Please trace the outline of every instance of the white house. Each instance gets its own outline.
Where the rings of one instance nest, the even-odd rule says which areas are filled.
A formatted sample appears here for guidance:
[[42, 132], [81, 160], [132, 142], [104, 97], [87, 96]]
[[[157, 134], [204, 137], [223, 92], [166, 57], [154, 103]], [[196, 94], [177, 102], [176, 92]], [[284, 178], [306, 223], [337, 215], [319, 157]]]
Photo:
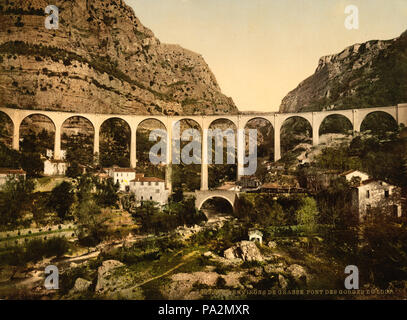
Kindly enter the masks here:
[[362, 221], [369, 217], [373, 209], [380, 208], [381, 212], [386, 212], [396, 217], [401, 217], [402, 213], [400, 188], [394, 186], [382, 181], [372, 179], [368, 179], [361, 182], [359, 186], [352, 187], [352, 204], [353, 210], [357, 215], [360, 221]]
[[154, 177], [146, 177], [142, 174], [138, 174], [136, 178], [130, 182], [130, 192], [134, 193], [137, 201], [153, 201], [159, 203], [160, 205], [164, 205], [168, 203], [168, 199], [170, 192], [165, 187], [165, 181], [161, 179]]
[[121, 168], [117, 167], [113, 166], [115, 167], [105, 169], [110, 177], [114, 179], [114, 183], [119, 183], [120, 185], [120, 191], [124, 191], [129, 192], [130, 190], [130, 181], [134, 180], [136, 177], [136, 170], [135, 170], [131, 168]]
[[5, 185], [8, 180], [15, 180], [19, 178], [20, 177], [26, 178], [26, 173], [24, 170], [20, 169], [0, 168], [0, 186], [1, 186]]
[[369, 179], [369, 175], [366, 173], [356, 170], [351, 170], [343, 173], [340, 175], [346, 178], [346, 180], [350, 182], [352, 178], [357, 177], [359, 177], [361, 181], [364, 181]]
[[68, 168], [67, 163], [62, 160], [46, 159], [44, 162], [44, 175], [47, 176], [61, 176], [66, 174], [67, 166]]

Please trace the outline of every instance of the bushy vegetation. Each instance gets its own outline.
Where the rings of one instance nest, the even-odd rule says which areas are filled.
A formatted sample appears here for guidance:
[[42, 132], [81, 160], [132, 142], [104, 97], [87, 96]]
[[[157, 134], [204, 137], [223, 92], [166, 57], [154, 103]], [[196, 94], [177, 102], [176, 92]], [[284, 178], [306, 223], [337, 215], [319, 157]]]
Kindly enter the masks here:
[[34, 262], [40, 260], [45, 257], [51, 257], [55, 256], [60, 257], [68, 251], [69, 247], [69, 243], [67, 239], [63, 237], [54, 237], [47, 240], [38, 239], [34, 239], [30, 241], [23, 245], [19, 245], [11, 247], [6, 248], [4, 251], [0, 252], [0, 265], [13, 265], [20, 266], [25, 264], [29, 262]]
[[195, 208], [195, 202], [193, 198], [187, 198], [177, 202], [171, 202], [161, 211], [155, 203], [150, 201], [145, 201], [133, 211], [133, 217], [137, 220], [141, 222], [141, 229], [143, 232], [154, 233], [167, 232], [173, 230], [179, 226], [191, 226], [206, 221], [206, 216]]
[[33, 197], [34, 184], [32, 180], [25, 180], [24, 178], [20, 178], [17, 180], [9, 180], [3, 187], [0, 193], [0, 226], [5, 229], [20, 225], [21, 221], [28, 212], [32, 205]]

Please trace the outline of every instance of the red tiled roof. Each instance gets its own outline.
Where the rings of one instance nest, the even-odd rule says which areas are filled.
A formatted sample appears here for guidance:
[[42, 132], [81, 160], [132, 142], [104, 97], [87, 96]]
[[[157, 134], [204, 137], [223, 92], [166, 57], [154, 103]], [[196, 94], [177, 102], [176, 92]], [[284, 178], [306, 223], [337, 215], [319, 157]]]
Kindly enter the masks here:
[[26, 174], [26, 172], [24, 170], [20, 169], [1, 168], [0, 169], [0, 174]]

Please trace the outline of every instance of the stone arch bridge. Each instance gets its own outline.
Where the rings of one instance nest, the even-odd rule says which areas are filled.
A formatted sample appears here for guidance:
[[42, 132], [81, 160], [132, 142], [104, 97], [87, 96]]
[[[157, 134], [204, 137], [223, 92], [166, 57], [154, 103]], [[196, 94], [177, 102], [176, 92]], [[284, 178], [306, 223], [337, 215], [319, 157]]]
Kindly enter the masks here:
[[236, 205], [236, 201], [239, 195], [239, 191], [219, 190], [206, 190], [204, 191], [196, 191], [195, 194], [195, 206], [199, 211], [202, 207], [202, 206], [207, 200], [215, 198], [222, 198], [226, 200], [232, 207], [234, 212], [236, 208], [235, 205]]
[[[20, 127], [24, 119], [32, 115], [41, 115], [47, 117], [55, 126], [54, 159], [61, 159], [61, 132], [63, 124], [69, 119], [75, 117], [84, 118], [92, 124], [94, 131], [94, 153], [99, 153], [100, 128], [105, 121], [114, 118], [121, 119], [127, 123], [131, 131], [130, 148], [130, 162], [132, 167], [136, 168], [136, 134], [138, 126], [144, 121], [152, 119], [160, 121], [165, 127], [167, 132], [167, 165], [172, 163], [172, 134], [174, 126], [179, 120], [193, 120], [199, 124], [202, 132], [202, 150], [203, 160], [201, 166], [201, 190], [208, 190], [208, 164], [205, 158], [208, 150], [208, 129], [215, 120], [224, 119], [231, 121], [238, 131], [243, 130], [249, 121], [255, 119], [265, 119], [274, 127], [274, 146], [275, 162], [281, 158], [280, 134], [282, 126], [288, 118], [299, 117], [308, 121], [312, 128], [313, 135], [313, 145], [317, 145], [319, 141], [319, 129], [324, 119], [332, 115], [340, 115], [348, 119], [352, 125], [354, 133], [360, 131], [361, 125], [366, 116], [374, 112], [383, 112], [392, 116], [397, 123], [407, 125], [407, 104], [400, 104], [395, 106], [372, 108], [311, 112], [289, 113], [243, 113], [235, 115], [212, 115], [208, 116], [192, 115], [176, 116], [154, 115], [131, 115], [109, 114], [98, 114], [56, 111], [30, 110], [7, 108], [0, 107], [0, 111], [10, 118], [13, 125], [13, 149], [19, 150]], [[245, 145], [244, 140], [238, 139], [237, 148], [237, 154], [238, 180], [242, 174], [244, 165], [244, 153]], [[167, 187], [171, 190], [171, 179], [166, 179]]]

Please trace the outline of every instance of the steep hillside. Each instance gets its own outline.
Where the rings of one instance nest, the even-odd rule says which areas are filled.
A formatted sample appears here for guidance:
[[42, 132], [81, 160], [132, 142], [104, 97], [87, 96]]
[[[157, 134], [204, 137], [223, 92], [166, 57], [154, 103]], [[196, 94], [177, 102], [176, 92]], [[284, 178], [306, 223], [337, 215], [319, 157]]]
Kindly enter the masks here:
[[281, 101], [280, 112], [318, 111], [325, 109], [339, 109], [360, 108], [393, 105], [407, 101], [407, 31], [398, 38], [384, 41], [374, 40], [361, 44], [352, 45], [338, 54], [322, 57], [314, 74], [302, 82]]
[[162, 44], [154, 35], [152, 31], [143, 26], [130, 7], [121, 0], [57, 0], [52, 2], [59, 8], [60, 25], [58, 30], [49, 30], [44, 27], [45, 16], [44, 9], [50, 2], [43, 0], [0, 0], [0, 100], [2, 105], [7, 107], [101, 113], [152, 114], [196, 114], [237, 113], [237, 109], [232, 100], [222, 94], [215, 78], [202, 56], [175, 45]]

